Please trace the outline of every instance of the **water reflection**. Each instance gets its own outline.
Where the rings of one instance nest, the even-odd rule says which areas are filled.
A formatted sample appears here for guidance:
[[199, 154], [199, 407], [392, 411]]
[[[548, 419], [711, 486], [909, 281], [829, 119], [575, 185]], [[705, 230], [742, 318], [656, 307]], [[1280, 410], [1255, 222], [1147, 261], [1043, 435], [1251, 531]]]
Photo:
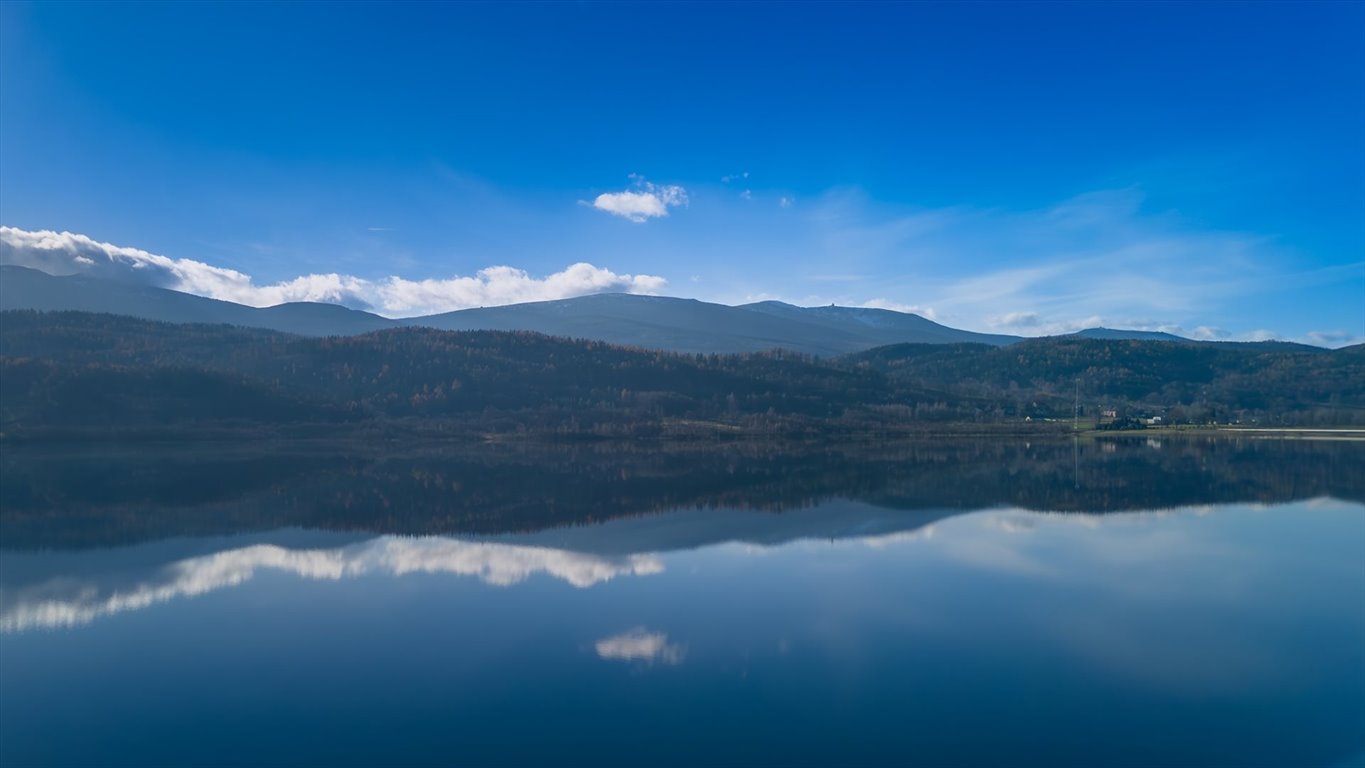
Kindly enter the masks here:
[[181, 560], [146, 573], [128, 572], [78, 578], [57, 574], [37, 584], [19, 585], [6, 584], [0, 591], [0, 632], [78, 626], [103, 617], [244, 584], [266, 569], [309, 579], [334, 580], [369, 575], [401, 576], [414, 573], [438, 573], [472, 576], [489, 585], [506, 587], [540, 572], [582, 589], [624, 575], [649, 575], [664, 570], [659, 558], [646, 554], [610, 557], [547, 548], [430, 537], [411, 539], [389, 536], [346, 547], [328, 550], [292, 550], [280, 546], [259, 544]]
[[[420, 451], [396, 456], [277, 455], [276, 475], [234, 484], [231, 475], [260, 465], [248, 455], [97, 451], [81, 457], [5, 451], [0, 581], [0, 764], [184, 764], [190, 755], [221, 764], [448, 764], [453, 753], [469, 764], [887, 764], [1072, 765], [1331, 765], [1365, 750], [1365, 518], [1361, 446], [1163, 441], [1159, 450], [1141, 438], [1105, 444], [943, 444], [828, 453], [735, 446], [640, 453], [546, 448], [543, 482], [530, 480], [537, 452]], [[177, 489], [180, 469], [202, 487]]]
[[[196, 556], [178, 557], [174, 541], [155, 548], [150, 561], [129, 566], [128, 553], [8, 554], [0, 587], [0, 633], [82, 626], [100, 618], [246, 584], [268, 570], [310, 580], [337, 580], [369, 576], [400, 577], [411, 574], [442, 574], [474, 578], [491, 587], [510, 587], [539, 574], [583, 590], [621, 577], [662, 575], [671, 553], [697, 551], [743, 556], [819, 544], [822, 553], [850, 547], [889, 551], [914, 542], [929, 542], [936, 556], [970, 568], [1038, 579], [1061, 579], [1081, 564], [1092, 569], [1090, 579], [1099, 584], [1107, 572], [1188, 558], [1231, 558], [1237, 555], [1216, 539], [1192, 537], [1183, 526], [1163, 525], [1162, 521], [1211, 515], [1219, 508], [1209, 505], [1174, 510], [1088, 515], [1005, 509], [955, 515], [949, 512], [889, 515], [881, 508], [847, 502], [833, 502], [784, 516], [736, 510], [686, 511], [492, 539], [383, 536], [334, 548], [296, 548], [272, 543], [222, 544], [227, 548]], [[639, 629], [598, 642], [600, 657], [627, 660], [648, 658], [674, 664], [677, 649], [661, 634]], [[1167, 575], [1156, 571], [1132, 583], [1117, 581], [1108, 586], [1118, 592], [1166, 597]], [[1296, 505], [1301, 509], [1340, 504], [1327, 498]], [[79, 574], [61, 570], [79, 562]], [[1268, 507], [1238, 506], [1242, 513]]]
[[483, 535], [533, 531], [688, 508], [737, 508], [789, 513], [841, 498], [889, 509], [967, 511], [1005, 505], [1043, 511], [1107, 512], [1246, 502], [1279, 503], [1325, 496], [1365, 502], [1365, 443], [1184, 437], [1155, 444], [1146, 436], [1077, 441], [943, 440], [830, 448], [810, 444], [514, 445], [399, 446], [326, 444], [243, 448], [169, 445], [59, 447], [8, 445], [0, 455], [0, 546], [9, 549], [102, 547], [177, 536], [215, 536], [287, 528], [413, 535]]
[[[128, 549], [61, 554], [11, 553], [5, 556], [0, 584], [0, 632], [78, 626], [103, 617], [244, 584], [265, 570], [316, 580], [335, 580], [365, 576], [400, 576], [417, 573], [469, 576], [491, 586], [508, 587], [540, 573], [578, 588], [587, 588], [623, 576], [645, 576], [664, 572], [660, 553], [741, 541], [761, 547], [805, 539], [839, 539], [879, 548], [933, 534], [927, 522], [947, 513], [895, 514], [868, 505], [836, 502], [782, 516], [738, 510], [689, 510], [491, 539], [384, 536], [335, 548], [296, 548], [272, 543], [223, 544], [224, 549], [193, 557], [178, 557], [179, 549], [205, 546], [188, 540], [162, 543], [130, 566]], [[61, 569], [78, 564], [79, 575]]]
[[686, 651], [682, 645], [669, 643], [667, 634], [660, 632], [652, 632], [642, 627], [638, 627], [626, 632], [599, 640], [594, 646], [598, 656], [604, 660], [613, 661], [659, 663], [670, 665], [681, 664]]

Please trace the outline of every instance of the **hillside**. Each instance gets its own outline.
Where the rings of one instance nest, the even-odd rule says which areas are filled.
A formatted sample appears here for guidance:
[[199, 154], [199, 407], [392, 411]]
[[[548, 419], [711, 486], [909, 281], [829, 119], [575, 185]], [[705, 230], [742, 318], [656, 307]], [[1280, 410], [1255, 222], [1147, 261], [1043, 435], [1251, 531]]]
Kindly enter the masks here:
[[665, 425], [700, 424], [746, 430], [812, 433], [900, 429], [933, 422], [1003, 423], [1072, 417], [1078, 379], [1085, 415], [1112, 408], [1134, 415], [1161, 415], [1169, 422], [1236, 421], [1281, 424], [1365, 424], [1365, 346], [1333, 351], [1288, 344], [1206, 344], [1066, 338], [1037, 339], [1002, 348], [979, 344], [895, 345], [830, 360], [776, 351], [741, 355], [682, 355], [507, 331], [454, 332], [405, 327], [352, 337], [311, 338], [257, 329], [152, 322], [128, 317], [82, 313], [7, 312], [0, 316], [0, 428], [9, 433], [35, 429], [256, 420], [265, 423], [378, 423], [399, 418], [485, 431], [522, 431], [633, 435], [657, 434]]
[[[740, 306], [739, 308], [764, 315], [815, 324], [831, 330], [836, 330], [877, 346], [898, 343], [981, 343], [995, 345], [1007, 345], [1021, 340], [1016, 336], [978, 333], [951, 328], [932, 321], [918, 315], [884, 309], [834, 306], [802, 307], [776, 301], [765, 301]], [[846, 352], [857, 351], [849, 348]]]
[[1129, 415], [1161, 415], [1167, 422], [1224, 422], [1365, 423], [1365, 344], [1336, 350], [1286, 343], [1196, 343], [1164, 341], [1094, 339], [1072, 336], [1028, 340], [1004, 349], [976, 345], [892, 345], [849, 356], [844, 361], [855, 367], [884, 374], [894, 381], [974, 395], [994, 401], [1008, 412], [1031, 412], [1038, 416], [1071, 417], [1078, 396], [1085, 416], [1092, 416], [1097, 408], [1114, 409]]
[[798, 316], [778, 317], [734, 307], [688, 299], [620, 294], [599, 294], [570, 299], [465, 310], [407, 320], [404, 324], [448, 330], [483, 330], [530, 331], [555, 336], [602, 341], [619, 345], [686, 353], [727, 353], [756, 352], [779, 348], [810, 354], [830, 356], [878, 346], [879, 340], [810, 318]]
[[[167, 324], [110, 315], [18, 312], [0, 315], [0, 372], [7, 383], [0, 395], [0, 422], [10, 432], [18, 426], [147, 423], [142, 415], [168, 393], [142, 390], [149, 370], [195, 371], [225, 380], [213, 387], [218, 391], [243, 378], [282, 397], [299, 398], [354, 419], [440, 419], [493, 431], [562, 430], [608, 433], [648, 431], [662, 420], [725, 419], [733, 425], [826, 425], [838, 420], [874, 424], [870, 410], [893, 396], [882, 375], [825, 364], [786, 352], [742, 356], [684, 356], [518, 332], [451, 332], [420, 328], [404, 328], [351, 337], [309, 338], [267, 331], [219, 326]], [[75, 402], [80, 384], [97, 375], [102, 397], [149, 401], [136, 407], [95, 411]], [[204, 396], [199, 412], [181, 411], [187, 419], [211, 419], [228, 404]], [[271, 410], [265, 421], [300, 420]], [[193, 399], [196, 391], [187, 385], [183, 398]]]
[[288, 303], [266, 308], [257, 308], [166, 289], [81, 275], [53, 276], [37, 270], [13, 265], [0, 265], [0, 310], [78, 311], [124, 315], [163, 322], [224, 324], [260, 328], [312, 336], [361, 334], [394, 326], [392, 321], [372, 314], [326, 303]]

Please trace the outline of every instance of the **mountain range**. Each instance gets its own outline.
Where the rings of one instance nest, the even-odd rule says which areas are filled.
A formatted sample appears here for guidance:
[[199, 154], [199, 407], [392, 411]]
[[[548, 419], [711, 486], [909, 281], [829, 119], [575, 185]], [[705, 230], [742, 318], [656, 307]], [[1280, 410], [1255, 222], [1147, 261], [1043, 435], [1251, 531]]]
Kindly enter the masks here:
[[402, 327], [348, 336], [315, 337], [220, 324], [166, 323], [119, 315], [82, 312], [16, 310], [0, 313], [0, 436], [37, 436], [105, 429], [158, 429], [197, 434], [210, 427], [257, 430], [314, 425], [330, 434], [403, 426], [450, 435], [522, 434], [641, 438], [734, 434], [810, 436], [890, 434], [936, 425], [1073, 421], [1083, 398], [1085, 417], [1107, 410], [1128, 420], [1161, 416], [1164, 422], [1336, 426], [1365, 425], [1365, 344], [1333, 350], [1280, 342], [1226, 344], [1054, 337], [1023, 340], [1005, 347], [978, 343], [894, 343], [846, 355], [817, 357], [780, 350], [730, 355], [679, 354], [522, 331], [446, 331], [423, 327]]
[[[258, 308], [162, 288], [83, 275], [56, 276], [16, 265], [0, 265], [0, 310], [78, 311], [115, 314], [165, 322], [220, 324], [266, 329], [309, 336], [348, 336], [407, 326], [452, 330], [529, 331], [627, 346], [687, 353], [737, 353], [784, 349], [826, 358], [892, 344], [912, 343], [929, 344], [975, 343], [1003, 346], [1024, 340], [1017, 336], [979, 333], [948, 327], [915, 314], [882, 309], [833, 306], [801, 307], [772, 300], [733, 306], [688, 299], [627, 294], [596, 294], [576, 298], [461, 310], [420, 317], [393, 319], [333, 304], [301, 302]], [[1084, 338], [1189, 341], [1166, 333], [1095, 328], [1072, 334]]]

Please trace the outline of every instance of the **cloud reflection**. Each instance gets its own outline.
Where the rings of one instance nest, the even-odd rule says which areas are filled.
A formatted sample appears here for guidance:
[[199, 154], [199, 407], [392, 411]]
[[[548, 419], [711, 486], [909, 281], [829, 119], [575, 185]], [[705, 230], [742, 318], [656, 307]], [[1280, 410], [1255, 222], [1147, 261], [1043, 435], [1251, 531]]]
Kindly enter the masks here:
[[370, 574], [448, 573], [475, 577], [492, 586], [510, 586], [541, 572], [582, 589], [623, 575], [648, 575], [663, 572], [662, 560], [651, 554], [606, 557], [555, 549], [433, 537], [417, 538], [384, 537], [338, 549], [293, 550], [273, 545], [255, 545], [175, 562], [122, 589], [88, 579], [58, 578], [39, 584], [0, 591], [0, 633], [83, 625], [102, 617], [139, 609], [184, 597], [192, 597], [245, 583], [262, 570], [279, 571], [310, 579], [333, 580]]
[[601, 659], [614, 661], [659, 663], [674, 665], [681, 663], [685, 652], [683, 646], [668, 643], [667, 635], [662, 632], [651, 632], [642, 627], [638, 627], [626, 632], [597, 641], [594, 648]]
[[[84, 625], [103, 617], [239, 585], [266, 571], [289, 573], [306, 579], [331, 580], [374, 574], [396, 576], [414, 573], [470, 575], [489, 585], [506, 587], [542, 573], [582, 589], [622, 576], [659, 574], [665, 570], [660, 552], [676, 548], [658, 537], [640, 542], [636, 553], [608, 555], [542, 546], [436, 537], [414, 538], [387, 536], [334, 549], [292, 549], [266, 543], [181, 560], [144, 571], [106, 573], [89, 577], [63, 576], [15, 587], [0, 586], [0, 633]], [[1207, 515], [1211, 508], [1191, 508], [1099, 517], [1064, 513], [1038, 513], [1008, 507], [908, 530], [839, 539], [839, 545], [890, 551], [919, 541], [946, 558], [968, 567], [1037, 578], [1060, 577], [1053, 547], [1071, 540], [1065, 531], [1092, 532], [1100, 528], [1113, 529], [1108, 536], [1086, 535], [1084, 548], [1077, 548], [1110, 568], [1118, 564], [1138, 565], [1170, 557], [1228, 555], [1212, 542], [1190, 540], [1182, 530], [1151, 530], [1141, 523], [1153, 518]], [[629, 660], [647, 658], [670, 664], [674, 651], [661, 634], [635, 630], [598, 642], [598, 655], [605, 659]], [[823, 535], [818, 539], [803, 536], [768, 544], [747, 543], [741, 551], [760, 555], [798, 542], [825, 541]], [[1146, 581], [1115, 586], [1130, 591], [1155, 589]]]

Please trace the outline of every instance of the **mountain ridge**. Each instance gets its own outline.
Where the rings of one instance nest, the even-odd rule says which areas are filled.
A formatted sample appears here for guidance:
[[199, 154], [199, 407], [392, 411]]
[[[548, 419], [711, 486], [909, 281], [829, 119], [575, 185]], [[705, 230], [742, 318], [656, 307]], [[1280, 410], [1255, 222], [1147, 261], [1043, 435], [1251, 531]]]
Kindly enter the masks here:
[[1064, 335], [1075, 337], [1094, 339], [1117, 340], [1140, 340], [1171, 341], [1193, 343], [1197, 341], [1162, 331], [1146, 331], [1123, 329], [1117, 329], [1100, 326], [1085, 329]]
[[[823, 357], [836, 357], [894, 344], [946, 344], [977, 343], [1000, 347], [1025, 341], [1027, 337], [974, 332], [946, 326], [917, 314], [879, 308], [836, 306], [803, 307], [772, 300], [733, 306], [687, 298], [612, 293], [467, 309], [408, 318], [388, 318], [366, 311], [323, 302], [294, 302], [260, 308], [173, 290], [85, 275], [57, 276], [19, 265], [0, 265], [0, 310], [77, 311], [116, 314], [163, 322], [225, 324], [312, 336], [352, 336], [390, 328], [421, 327], [457, 331], [482, 330], [525, 331], [647, 349], [694, 354], [730, 354], [782, 349]], [[1192, 344], [1206, 343], [1162, 332], [1093, 328], [1065, 335], [1083, 338], [1175, 341]]]
[[14, 265], [0, 265], [0, 310], [25, 309], [44, 311], [82, 311], [124, 315], [163, 322], [224, 324], [267, 329], [303, 335], [353, 335], [393, 327], [395, 322], [374, 314], [333, 304], [316, 302], [294, 302], [259, 308], [163, 288], [81, 275], [54, 276], [36, 269]]

